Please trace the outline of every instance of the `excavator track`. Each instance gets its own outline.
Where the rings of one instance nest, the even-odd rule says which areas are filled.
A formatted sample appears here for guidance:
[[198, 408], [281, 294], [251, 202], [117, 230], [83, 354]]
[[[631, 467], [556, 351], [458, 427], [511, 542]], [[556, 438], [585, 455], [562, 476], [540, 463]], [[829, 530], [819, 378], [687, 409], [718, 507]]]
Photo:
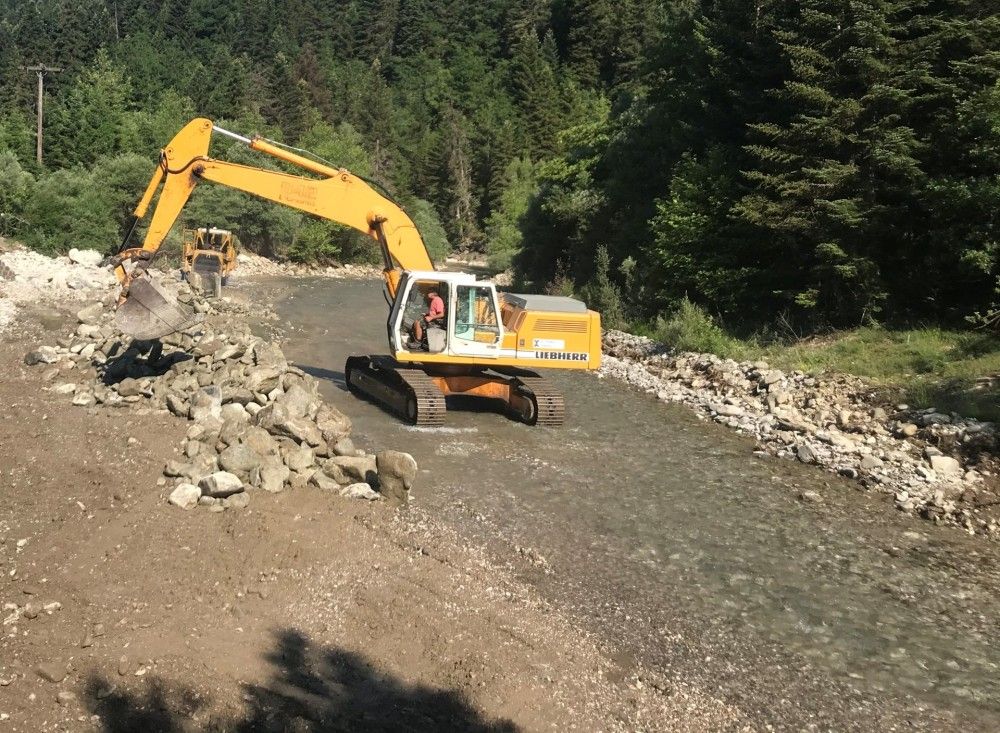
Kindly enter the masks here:
[[542, 377], [519, 376], [517, 380], [522, 393], [531, 398], [535, 408], [535, 413], [533, 421], [527, 421], [537, 425], [552, 427], [559, 427], [563, 425], [565, 417], [565, 403], [563, 395], [553, 387]]
[[443, 425], [447, 410], [445, 397], [432, 378], [419, 369], [388, 367], [367, 356], [353, 356], [348, 358], [345, 368], [345, 379], [349, 388], [370, 398], [394, 412], [412, 424], [419, 426], [433, 427]]

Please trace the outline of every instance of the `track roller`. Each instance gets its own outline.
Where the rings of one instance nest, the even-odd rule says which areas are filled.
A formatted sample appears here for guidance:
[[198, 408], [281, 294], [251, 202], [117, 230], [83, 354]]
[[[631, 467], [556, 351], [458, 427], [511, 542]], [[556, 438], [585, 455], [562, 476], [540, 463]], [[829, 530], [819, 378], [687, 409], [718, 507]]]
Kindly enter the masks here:
[[565, 416], [565, 403], [562, 394], [551, 386], [541, 377], [519, 376], [513, 389], [515, 395], [522, 399], [516, 400], [520, 409], [515, 406], [515, 400], [510, 401], [512, 409], [519, 418], [527, 424], [554, 427], [562, 426]]

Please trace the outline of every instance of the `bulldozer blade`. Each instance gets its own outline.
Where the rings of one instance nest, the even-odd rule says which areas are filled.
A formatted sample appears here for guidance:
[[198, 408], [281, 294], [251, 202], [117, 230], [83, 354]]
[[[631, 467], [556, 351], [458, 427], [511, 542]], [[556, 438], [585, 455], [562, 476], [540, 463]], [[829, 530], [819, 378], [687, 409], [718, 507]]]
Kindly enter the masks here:
[[130, 285], [126, 300], [118, 307], [115, 318], [117, 327], [124, 333], [137, 340], [148, 340], [160, 338], [176, 331], [184, 330], [202, 321], [204, 315], [187, 311], [146, 277], [135, 279]]

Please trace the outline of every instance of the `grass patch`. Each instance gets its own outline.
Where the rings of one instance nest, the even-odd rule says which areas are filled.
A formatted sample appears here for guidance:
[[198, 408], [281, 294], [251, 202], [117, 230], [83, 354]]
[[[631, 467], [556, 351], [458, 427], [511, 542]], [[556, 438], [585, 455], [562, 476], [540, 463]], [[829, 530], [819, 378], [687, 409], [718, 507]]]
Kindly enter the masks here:
[[[878, 327], [867, 327], [789, 341], [759, 338], [741, 339], [732, 336], [701, 307], [685, 299], [672, 314], [659, 317], [653, 325], [632, 329], [680, 350], [713, 353], [721, 357], [752, 361], [763, 360], [775, 367], [788, 371], [849, 373], [867, 378], [884, 390], [888, 399], [902, 401], [921, 407], [934, 407], [985, 420], [1000, 421], [1000, 336], [983, 333], [929, 328], [894, 330]], [[978, 383], [981, 378], [996, 376], [991, 386]]]
[[892, 330], [875, 327], [866, 327], [788, 343], [751, 348], [752, 358], [760, 358], [784, 370], [829, 371], [853, 374], [868, 378], [898, 399], [917, 406], [937, 408], [987, 420], [1000, 421], [1000, 386], [985, 387], [976, 383], [978, 379], [1000, 374], [1000, 338], [991, 335], [931, 328]]

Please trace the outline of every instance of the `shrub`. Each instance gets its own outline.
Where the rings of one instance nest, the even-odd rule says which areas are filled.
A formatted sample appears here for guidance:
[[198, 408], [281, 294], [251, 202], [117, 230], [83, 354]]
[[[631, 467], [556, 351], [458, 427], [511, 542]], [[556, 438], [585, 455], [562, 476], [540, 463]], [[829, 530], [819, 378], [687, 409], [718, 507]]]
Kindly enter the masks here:
[[591, 309], [598, 311], [601, 315], [602, 325], [606, 328], [620, 329], [625, 326], [625, 311], [621, 294], [618, 288], [610, 279], [610, 258], [605, 246], [600, 246], [596, 252], [595, 274], [582, 290], [581, 295]]
[[341, 252], [341, 248], [337, 240], [340, 234], [340, 228], [327, 222], [315, 219], [308, 219], [296, 232], [292, 242], [287, 251], [287, 256], [292, 260], [298, 262], [320, 262], [324, 263], [337, 260]]
[[685, 297], [681, 301], [678, 307], [668, 317], [658, 316], [654, 331], [656, 340], [683, 351], [712, 353], [724, 358], [741, 358], [745, 350], [744, 344], [727, 334], [704, 309]]

